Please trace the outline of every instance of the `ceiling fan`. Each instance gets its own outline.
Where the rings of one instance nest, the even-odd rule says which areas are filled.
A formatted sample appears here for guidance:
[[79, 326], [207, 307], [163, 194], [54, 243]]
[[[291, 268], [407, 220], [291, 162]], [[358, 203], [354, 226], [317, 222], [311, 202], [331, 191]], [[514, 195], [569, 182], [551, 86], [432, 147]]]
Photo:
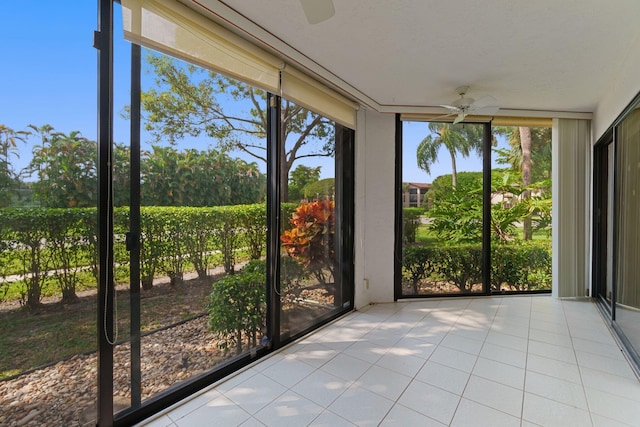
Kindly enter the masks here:
[[460, 99], [457, 99], [449, 105], [439, 105], [442, 107], [449, 109], [450, 113], [444, 117], [455, 115], [457, 115], [452, 124], [457, 124], [465, 119], [467, 115], [471, 114], [478, 115], [493, 115], [500, 109], [497, 105], [497, 100], [492, 96], [488, 95], [484, 96], [477, 100], [470, 97], [466, 97], [466, 94], [469, 89], [469, 86], [461, 86], [456, 89], [456, 92], [460, 95]]
[[335, 13], [335, 9], [332, 0], [300, 0], [302, 7], [306, 17], [309, 24], [316, 24], [324, 21], [330, 19]]

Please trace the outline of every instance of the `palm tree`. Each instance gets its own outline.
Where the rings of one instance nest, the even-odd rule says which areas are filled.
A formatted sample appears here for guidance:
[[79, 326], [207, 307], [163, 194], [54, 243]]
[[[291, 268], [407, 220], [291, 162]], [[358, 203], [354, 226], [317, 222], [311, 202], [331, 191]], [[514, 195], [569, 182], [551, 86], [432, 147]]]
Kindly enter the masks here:
[[[531, 197], [531, 191], [527, 188], [534, 182], [533, 178], [534, 172], [538, 175], [536, 179], [544, 179], [549, 177], [550, 173], [550, 128], [544, 128], [514, 127], [512, 128], [502, 127], [495, 129], [496, 133], [501, 134], [506, 136], [511, 150], [500, 153], [506, 158], [501, 162], [510, 164], [513, 169], [521, 172], [523, 189], [522, 198], [527, 199]], [[527, 216], [523, 221], [523, 240], [532, 240], [532, 227], [531, 216]], [[536, 171], [532, 170], [534, 165], [537, 165]]]
[[30, 133], [26, 131], [16, 131], [3, 124], [0, 124], [0, 207], [5, 207], [9, 205], [11, 201], [11, 195], [15, 188], [18, 177], [11, 164], [10, 157], [13, 156], [19, 157], [19, 151], [17, 147], [17, 141], [25, 142]]
[[430, 167], [436, 161], [439, 149], [444, 146], [451, 156], [452, 166], [452, 187], [457, 187], [457, 175], [456, 154], [459, 153], [464, 157], [468, 157], [472, 151], [481, 152], [482, 148], [482, 134], [478, 131], [477, 126], [461, 124], [455, 124], [431, 122], [428, 126], [430, 134], [421, 141], [417, 148], [417, 159], [418, 167], [428, 173], [430, 173]]

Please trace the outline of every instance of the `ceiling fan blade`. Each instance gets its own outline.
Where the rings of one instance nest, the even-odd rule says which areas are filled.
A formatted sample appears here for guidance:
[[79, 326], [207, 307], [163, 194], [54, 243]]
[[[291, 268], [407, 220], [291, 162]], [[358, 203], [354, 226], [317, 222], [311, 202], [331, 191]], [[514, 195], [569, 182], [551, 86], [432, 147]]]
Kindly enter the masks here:
[[490, 107], [496, 107], [497, 105], [497, 101], [493, 96], [487, 95], [486, 95], [475, 101], [471, 106], [475, 109], [492, 106]]
[[335, 12], [334, 6], [332, 0], [300, 0], [300, 2], [306, 17], [309, 24], [316, 24], [325, 21], [334, 16]]
[[460, 112], [456, 118], [453, 122], [453, 124], [456, 124], [462, 122], [465, 118], [467, 114], [463, 112]]
[[440, 107], [446, 108], [454, 112], [458, 112], [460, 109], [459, 107], [451, 105], [440, 105]]

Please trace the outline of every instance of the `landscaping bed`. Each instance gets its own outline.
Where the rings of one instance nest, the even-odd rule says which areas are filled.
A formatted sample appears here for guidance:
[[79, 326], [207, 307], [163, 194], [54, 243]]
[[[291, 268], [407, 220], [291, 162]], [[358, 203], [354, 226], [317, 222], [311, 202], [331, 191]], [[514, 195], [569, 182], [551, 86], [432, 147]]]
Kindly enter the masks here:
[[[96, 342], [96, 291], [85, 291], [80, 294], [77, 304], [63, 305], [55, 298], [46, 298], [37, 313], [30, 313], [14, 302], [5, 302], [0, 307], [0, 324], [4, 326], [0, 344], [0, 372], [9, 377], [0, 381], [0, 425], [5, 426], [40, 425], [70, 426], [95, 424], [95, 412], [97, 367]], [[168, 279], [156, 281], [154, 288], [141, 292], [141, 312], [143, 335], [141, 342], [143, 400], [178, 382], [209, 369], [224, 359], [222, 351], [218, 349], [215, 334], [208, 330], [205, 308], [211, 288], [212, 278], [203, 280], [191, 277], [182, 284], [171, 286]], [[114, 401], [118, 410], [129, 406], [130, 392], [130, 355], [129, 338], [129, 291], [121, 287], [117, 293], [118, 344], [114, 350]]]

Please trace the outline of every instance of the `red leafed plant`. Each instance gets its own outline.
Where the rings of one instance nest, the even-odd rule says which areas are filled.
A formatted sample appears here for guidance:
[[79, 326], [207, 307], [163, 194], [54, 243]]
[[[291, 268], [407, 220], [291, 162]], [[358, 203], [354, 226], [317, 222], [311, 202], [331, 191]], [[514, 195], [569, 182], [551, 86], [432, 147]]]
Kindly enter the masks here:
[[295, 259], [302, 265], [322, 283], [326, 283], [333, 278], [336, 263], [334, 242], [335, 228], [334, 201], [323, 200], [303, 204], [297, 207], [290, 220], [292, 228], [281, 235], [282, 245], [290, 256]]

